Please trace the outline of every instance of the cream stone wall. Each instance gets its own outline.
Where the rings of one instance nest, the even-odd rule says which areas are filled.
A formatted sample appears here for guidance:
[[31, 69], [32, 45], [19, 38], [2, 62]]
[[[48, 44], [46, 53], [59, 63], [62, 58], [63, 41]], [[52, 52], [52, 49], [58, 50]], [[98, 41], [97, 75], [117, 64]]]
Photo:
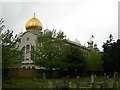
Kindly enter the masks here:
[[[35, 44], [36, 40], [36, 38], [37, 36], [30, 32], [27, 32], [23, 33], [23, 35], [19, 38], [21, 39], [21, 43], [19, 43], [19, 50], [21, 50], [24, 46], [29, 45], [35, 46], [36, 42]], [[27, 38], [29, 38], [29, 41], [27, 41]]]
[[[23, 61], [22, 62], [21, 68], [30, 68], [30, 69], [34, 68], [39, 69], [39, 67], [38, 66], [34, 66], [34, 63], [32, 59], [31, 61], [31, 55], [30, 50], [31, 52], [31, 46], [35, 46], [36, 44], [36, 42], [37, 36], [39, 32], [34, 32], [36, 31], [33, 32], [31, 31], [27, 31], [23, 33], [23, 34], [18, 37], [19, 38], [21, 42], [18, 42], [18, 45], [17, 45], [19, 48], [20, 51], [25, 45], [24, 51], [24, 55], [25, 57]], [[26, 45], [29, 45], [29, 55], [28, 53], [29, 59], [26, 59]], [[29, 40], [26, 39], [29, 38]], [[37, 33], [37, 34], [36, 35], [36, 33]]]

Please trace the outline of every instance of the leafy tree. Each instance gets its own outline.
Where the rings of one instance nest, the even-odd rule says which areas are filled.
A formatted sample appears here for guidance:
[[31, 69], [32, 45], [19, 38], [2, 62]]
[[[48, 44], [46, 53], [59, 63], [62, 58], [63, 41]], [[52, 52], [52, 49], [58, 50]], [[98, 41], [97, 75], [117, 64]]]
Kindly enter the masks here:
[[34, 48], [33, 53], [34, 57], [33, 59], [36, 65], [40, 66], [41, 67], [50, 68], [48, 69], [57, 68], [61, 69], [64, 68], [68, 67], [65, 65], [67, 65], [64, 61], [63, 63], [64, 59], [64, 58], [66, 54], [64, 51], [68, 48], [66, 44], [65, 46], [65, 42], [66, 42], [64, 33], [60, 31], [60, 32], [57, 33], [56, 30], [51, 31], [49, 30], [45, 30], [42, 35], [39, 35], [36, 43], [37, 43], [35, 47]]
[[105, 42], [103, 46], [104, 50], [103, 49], [104, 52], [102, 57], [103, 63], [103, 67], [104, 71], [113, 71], [111, 72], [116, 71], [120, 71], [120, 40], [118, 40], [115, 42], [114, 43], [113, 37], [111, 34], [109, 37], [109, 40], [106, 41], [106, 44]]
[[79, 46], [72, 46], [71, 44], [70, 48], [71, 46], [70, 51], [70, 53], [68, 54], [66, 58], [67, 60], [66, 59], [68, 66], [69, 64], [68, 69], [75, 70], [80, 70], [84, 71], [86, 68], [86, 58], [85, 58], [81, 49]]
[[35, 46], [33, 51], [35, 64], [41, 67], [43, 67], [51, 69], [53, 68], [58, 69], [58, 68], [61, 69], [82, 69], [85, 67], [85, 63], [84, 59], [85, 60], [80, 49], [80, 48], [72, 46], [73, 45], [68, 44], [66, 39], [64, 33], [60, 31], [61, 32], [56, 33], [56, 32], [54, 29], [53, 31], [45, 30], [43, 34], [38, 36], [37, 45]]
[[88, 70], [91, 71], [102, 71], [102, 63], [103, 63], [101, 58], [102, 54], [103, 53], [97, 52], [90, 52], [87, 59], [88, 65]]

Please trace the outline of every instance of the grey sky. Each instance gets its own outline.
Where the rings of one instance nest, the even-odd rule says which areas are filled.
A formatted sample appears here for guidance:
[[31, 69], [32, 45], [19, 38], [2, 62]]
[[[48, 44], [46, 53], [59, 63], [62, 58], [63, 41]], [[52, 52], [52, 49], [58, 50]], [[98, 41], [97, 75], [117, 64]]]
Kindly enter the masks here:
[[79, 0], [79, 3], [77, 0], [73, 2], [64, 1], [60, 2], [52, 2], [48, 1], [44, 2], [22, 2], [24, 3], [18, 2], [6, 2], [2, 3], [2, 14], [4, 18], [5, 22], [6, 28], [7, 29], [13, 30], [15, 34], [17, 34], [23, 31], [24, 33], [25, 29], [25, 24], [27, 21], [33, 17], [33, 13], [36, 13], [36, 17], [40, 20], [43, 25], [43, 29], [47, 29], [45, 28], [51, 29], [55, 29], [58, 31], [61, 29], [66, 34], [69, 39], [74, 41], [77, 38], [83, 46], [85, 44], [87, 47], [87, 42], [91, 36], [91, 34], [94, 35], [93, 41], [98, 44], [99, 49], [102, 49], [103, 42], [105, 42], [108, 38], [109, 34], [113, 34], [115, 41], [118, 37], [118, 0]]
[[119, 0], [118, 7], [119, 7], [118, 10], [118, 37], [120, 40], [120, 2]]

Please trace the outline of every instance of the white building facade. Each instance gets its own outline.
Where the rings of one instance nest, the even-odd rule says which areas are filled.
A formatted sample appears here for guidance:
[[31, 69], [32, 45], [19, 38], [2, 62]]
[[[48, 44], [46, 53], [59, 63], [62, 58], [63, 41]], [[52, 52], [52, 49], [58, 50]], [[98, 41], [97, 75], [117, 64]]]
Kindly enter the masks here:
[[27, 22], [25, 28], [26, 28], [26, 32], [22, 33], [20, 33], [18, 37], [18, 41], [17, 45], [19, 50], [22, 50], [22, 54], [23, 52], [22, 57], [22, 63], [21, 68], [26, 68], [33, 69], [31, 68], [38, 69], [39, 69], [39, 67], [34, 65], [34, 63], [31, 56], [31, 52], [33, 48], [36, 44], [36, 40], [38, 35], [42, 34], [42, 25], [40, 21], [34, 16], [34, 17]]

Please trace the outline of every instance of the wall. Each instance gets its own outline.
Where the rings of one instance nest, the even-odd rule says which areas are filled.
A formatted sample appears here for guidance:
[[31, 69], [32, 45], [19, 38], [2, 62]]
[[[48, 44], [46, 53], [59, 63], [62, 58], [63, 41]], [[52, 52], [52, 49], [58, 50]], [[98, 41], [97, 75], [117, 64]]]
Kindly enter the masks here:
[[[96, 74], [97, 76], [100, 75], [104, 75], [104, 72], [102, 71], [84, 71], [86, 72], [82, 71], [75, 71], [61, 70], [46, 70], [34, 69], [30, 69], [18, 68], [20, 69], [16, 68], [13, 68], [9, 70], [9, 75], [8, 76], [12, 78], [33, 78], [34, 77], [43, 78], [43, 73], [45, 73], [46, 78], [49, 78], [47, 79], [52, 78], [61, 78], [69, 76], [71, 78], [76, 78], [78, 76], [82, 77], [87, 76], [91, 76], [92, 73]], [[109, 72], [110, 73], [106, 72], [109, 74], [113, 74]]]
[[7, 76], [14, 78], [27, 78], [36, 77], [43, 78], [43, 73], [46, 73], [46, 78], [57, 78], [58, 77], [58, 73], [55, 71], [50, 71], [35, 69], [30, 69], [18, 68], [20, 69], [16, 68], [13, 68], [9, 70], [9, 75]]

